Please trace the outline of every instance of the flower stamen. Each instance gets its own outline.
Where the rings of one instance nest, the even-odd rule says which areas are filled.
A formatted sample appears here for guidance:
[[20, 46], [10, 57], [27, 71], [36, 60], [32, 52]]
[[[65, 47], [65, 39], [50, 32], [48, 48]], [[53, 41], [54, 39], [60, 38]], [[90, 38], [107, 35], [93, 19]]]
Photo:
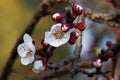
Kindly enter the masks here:
[[59, 30], [57, 31], [55, 32], [57, 33], [54, 33], [55, 38], [58, 39], [62, 39], [65, 33], [63, 31]]
[[27, 53], [27, 56], [32, 56], [32, 51], [30, 49]]

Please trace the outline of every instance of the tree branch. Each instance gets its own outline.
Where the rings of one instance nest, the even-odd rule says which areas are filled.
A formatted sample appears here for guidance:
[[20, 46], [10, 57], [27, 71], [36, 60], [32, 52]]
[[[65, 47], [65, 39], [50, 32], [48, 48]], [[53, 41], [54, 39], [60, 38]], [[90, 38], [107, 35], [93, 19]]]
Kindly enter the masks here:
[[86, 7], [86, 9], [85, 9], [83, 14], [87, 17], [96, 22], [103, 23], [104, 23], [110, 26], [111, 27], [119, 27], [120, 23], [119, 25], [120, 19], [120, 13], [116, 11], [116, 14], [110, 14], [112, 15], [103, 13], [98, 13], [94, 11], [93, 11], [90, 9]]

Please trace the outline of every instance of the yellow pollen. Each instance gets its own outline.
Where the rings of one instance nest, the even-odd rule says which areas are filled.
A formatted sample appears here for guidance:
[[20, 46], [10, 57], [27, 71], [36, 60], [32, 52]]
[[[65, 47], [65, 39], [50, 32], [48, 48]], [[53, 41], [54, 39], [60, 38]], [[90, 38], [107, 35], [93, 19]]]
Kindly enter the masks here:
[[59, 30], [57, 31], [55, 32], [57, 33], [54, 33], [55, 38], [58, 39], [62, 39], [62, 37], [63, 37], [65, 33], [60, 30]]

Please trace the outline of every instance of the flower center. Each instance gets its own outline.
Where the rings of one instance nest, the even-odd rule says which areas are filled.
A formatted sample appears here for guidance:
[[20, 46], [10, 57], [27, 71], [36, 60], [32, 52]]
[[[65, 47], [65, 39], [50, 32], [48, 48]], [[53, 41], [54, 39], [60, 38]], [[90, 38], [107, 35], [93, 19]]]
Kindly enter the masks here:
[[23, 47], [23, 48], [26, 53], [26, 56], [32, 56], [32, 51], [25, 43]]
[[32, 55], [32, 51], [30, 49], [27, 53], [27, 56], [31, 57]]
[[63, 31], [59, 30], [57, 31], [55, 32], [57, 33], [54, 33], [55, 38], [58, 39], [62, 39], [65, 33]]

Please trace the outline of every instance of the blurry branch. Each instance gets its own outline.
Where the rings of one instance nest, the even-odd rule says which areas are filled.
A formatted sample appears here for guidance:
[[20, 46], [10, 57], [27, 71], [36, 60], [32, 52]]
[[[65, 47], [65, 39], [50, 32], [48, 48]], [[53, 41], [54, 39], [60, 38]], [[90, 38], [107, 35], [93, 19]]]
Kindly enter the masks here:
[[29, 24], [28, 24], [26, 28], [16, 42], [16, 43], [13, 48], [10, 54], [10, 57], [9, 57], [5, 66], [2, 73], [0, 80], [7, 80], [8, 78], [8, 77], [12, 71], [12, 67], [14, 64], [14, 63], [18, 56], [17, 51], [17, 46], [23, 42], [23, 35], [26, 33], [30, 34], [31, 36], [33, 31], [35, 27], [35, 26], [38, 22], [41, 17], [43, 17], [48, 14], [47, 10], [48, 6], [45, 4], [43, 4], [43, 1], [40, 5], [38, 10], [31, 20]]
[[84, 15], [92, 20], [97, 22], [104, 23], [112, 27], [116, 27], [120, 26], [119, 22], [120, 24], [120, 12], [117, 12], [116, 10], [116, 14], [113, 14], [109, 15], [111, 14], [100, 13], [90, 10], [92, 9], [86, 8], [86, 10], [84, 10]]
[[117, 61], [117, 57], [116, 56], [112, 58], [111, 67], [111, 74], [110, 74], [113, 79], [115, 75], [115, 70]]
[[[66, 66], [62, 67], [58, 70], [57, 71], [55, 70], [46, 72], [46, 73], [41, 75], [38, 80], [45, 80], [55, 77], [59, 77], [68, 73], [70, 73], [70, 69], [71, 71], [70, 67]], [[27, 78], [27, 80], [28, 80], [28, 79]]]
[[112, 59], [111, 64], [111, 68], [110, 66], [111, 70], [111, 71], [109, 75], [113, 78], [115, 77], [115, 71], [117, 63], [117, 61], [119, 57], [117, 56], [119, 56], [120, 48], [120, 42], [119, 40], [113, 49], [112, 49], [115, 53], [116, 54]]

